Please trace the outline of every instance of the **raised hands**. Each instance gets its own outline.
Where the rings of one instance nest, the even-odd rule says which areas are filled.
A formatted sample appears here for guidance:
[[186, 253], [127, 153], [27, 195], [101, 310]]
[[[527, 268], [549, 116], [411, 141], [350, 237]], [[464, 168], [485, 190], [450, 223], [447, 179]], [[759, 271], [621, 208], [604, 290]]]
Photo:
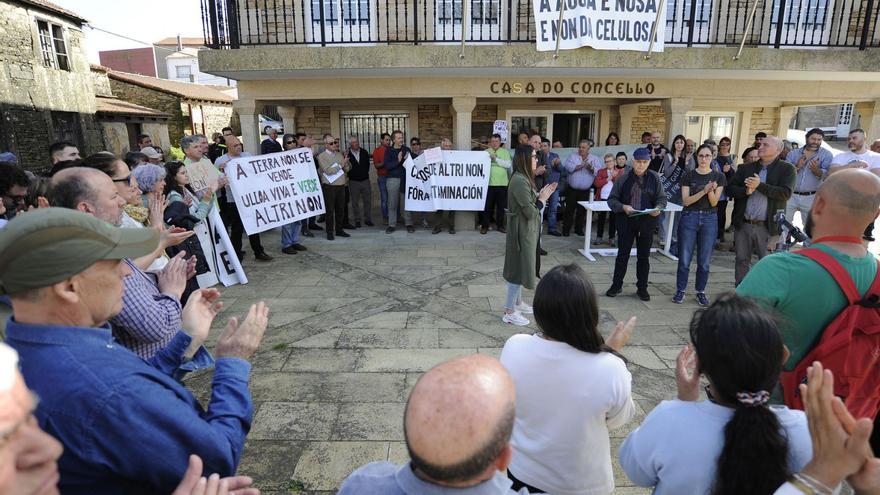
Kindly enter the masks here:
[[181, 482], [171, 495], [260, 495], [260, 490], [251, 487], [253, 479], [246, 476], [236, 476], [221, 478], [216, 473], [207, 478], [202, 476], [203, 468], [203, 463], [200, 457], [196, 455], [190, 455], [188, 467]]
[[700, 382], [699, 364], [694, 348], [689, 344], [680, 352], [676, 360], [676, 365], [675, 376], [678, 393], [677, 398], [683, 401], [695, 401], [699, 400]]
[[240, 325], [235, 316], [228, 323], [215, 349], [215, 353], [218, 358], [227, 357], [233, 357], [247, 360], [253, 355], [259, 346], [267, 326], [269, 309], [267, 305], [262, 301], [251, 306], [248, 314]]
[[606, 341], [607, 345], [616, 351], [620, 352], [628, 342], [632, 335], [638, 319], [633, 315], [626, 323], [622, 322], [618, 322], [615, 329]]
[[207, 288], [195, 291], [190, 296], [181, 313], [182, 329], [192, 340], [185, 353], [186, 358], [191, 358], [206, 339], [210, 331], [211, 325], [215, 317], [222, 308], [223, 303], [219, 301], [220, 294], [219, 290]]

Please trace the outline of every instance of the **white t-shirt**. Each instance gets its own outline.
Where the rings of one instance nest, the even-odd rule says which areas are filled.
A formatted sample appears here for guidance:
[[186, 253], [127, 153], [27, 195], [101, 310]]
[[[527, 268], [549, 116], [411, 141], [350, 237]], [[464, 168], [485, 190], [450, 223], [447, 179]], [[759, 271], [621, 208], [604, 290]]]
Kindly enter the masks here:
[[[724, 445], [724, 428], [733, 415], [733, 410], [709, 401], [692, 402], [673, 400], [661, 402], [626, 439], [620, 448], [620, 463], [627, 476], [637, 485], [647, 487], [655, 486], [654, 495], [673, 494], [709, 494], [715, 479], [717, 460]], [[789, 453], [789, 466], [792, 472], [799, 472], [812, 458], [812, 445], [805, 414], [801, 411], [772, 406], [771, 410], [776, 414], [788, 439]]]
[[635, 407], [631, 397], [631, 375], [621, 359], [607, 352], [595, 354], [580, 351], [564, 343], [545, 339], [535, 335], [517, 334], [508, 339], [501, 353], [500, 361], [511, 374], [516, 387], [516, 416], [511, 442], [514, 453], [508, 469], [518, 480], [556, 495], [580, 495], [609, 494], [615, 489], [610, 454], [609, 430], [621, 427], [634, 416]]
[[880, 153], [876, 153], [868, 150], [863, 154], [856, 154], [851, 151], [839, 154], [832, 159], [831, 166], [832, 168], [836, 166], [848, 164], [853, 161], [865, 161], [868, 165], [868, 169], [873, 169], [880, 168]]

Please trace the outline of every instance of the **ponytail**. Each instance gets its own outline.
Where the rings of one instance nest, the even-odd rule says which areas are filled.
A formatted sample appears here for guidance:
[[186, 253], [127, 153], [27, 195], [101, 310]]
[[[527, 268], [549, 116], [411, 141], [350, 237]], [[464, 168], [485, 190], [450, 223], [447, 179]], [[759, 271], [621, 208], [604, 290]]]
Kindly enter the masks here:
[[732, 418], [724, 428], [724, 446], [717, 462], [717, 473], [711, 495], [739, 495], [744, 494], [769, 495], [775, 492], [791, 475], [788, 466], [788, 441], [782, 430], [777, 416], [765, 405], [750, 407], [737, 407]]
[[712, 495], [771, 495], [790, 475], [788, 464], [788, 440], [776, 414], [766, 405], [770, 393], [777, 385], [783, 362], [784, 348], [777, 321], [769, 312], [750, 300], [731, 293], [720, 296], [710, 307], [695, 314], [690, 324], [690, 334], [698, 359], [700, 371], [712, 384], [713, 400], [722, 405], [733, 409], [734, 413], [724, 429], [724, 444], [719, 455]]

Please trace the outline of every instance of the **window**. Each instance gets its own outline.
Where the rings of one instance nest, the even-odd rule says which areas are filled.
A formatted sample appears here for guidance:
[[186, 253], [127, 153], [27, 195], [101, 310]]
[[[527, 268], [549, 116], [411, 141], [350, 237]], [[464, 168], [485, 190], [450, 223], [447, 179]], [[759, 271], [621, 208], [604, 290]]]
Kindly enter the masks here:
[[313, 24], [321, 24], [321, 7], [323, 4], [323, 17], [326, 24], [335, 25], [339, 23], [339, 15], [338, 6], [335, 0], [311, 0], [311, 15]]
[[[826, 13], [829, 6], [830, 0], [783, 0], [786, 1], [784, 14], [785, 18], [783, 22], [787, 28], [794, 28], [800, 25], [801, 26], [808, 29], [820, 29], [824, 28]], [[780, 0], [775, 0], [773, 4], [773, 25], [775, 25], [779, 15]]]
[[472, 15], [473, 22], [477, 24], [498, 24], [499, 20], [500, 2], [497, 0], [472, 0], [471, 5], [473, 10]]
[[65, 70], [70, 70], [69, 60], [62, 27], [43, 20], [37, 20], [38, 33], [43, 65], [47, 67]]
[[344, 24], [349, 25], [364, 25], [370, 23], [370, 7], [369, 0], [343, 0]]
[[51, 111], [52, 133], [52, 142], [65, 141], [76, 143], [80, 142], [80, 128], [78, 114], [71, 112], [59, 112]]
[[176, 78], [179, 79], [183, 79], [190, 80], [192, 73], [190, 65], [179, 65], [175, 66]]
[[439, 10], [438, 20], [440, 25], [453, 24], [460, 25], [462, 22], [462, 0], [441, 0], [437, 7]]

